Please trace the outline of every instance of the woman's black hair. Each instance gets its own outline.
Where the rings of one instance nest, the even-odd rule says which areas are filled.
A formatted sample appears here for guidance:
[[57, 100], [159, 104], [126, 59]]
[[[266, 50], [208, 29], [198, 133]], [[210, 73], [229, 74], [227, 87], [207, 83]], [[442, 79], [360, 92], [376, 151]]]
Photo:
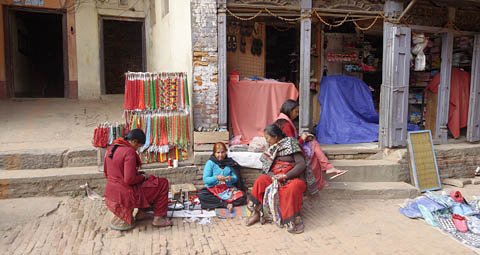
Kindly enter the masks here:
[[[140, 129], [134, 129], [130, 131], [129, 131], [125, 137], [123, 138], [128, 141], [137, 140], [137, 142], [141, 144], [145, 144], [146, 140], [146, 137], [144, 132]], [[112, 159], [113, 159], [113, 155], [119, 145], [117, 144], [115, 144], [112, 149], [110, 154], [107, 156]]]
[[285, 133], [283, 132], [281, 128], [280, 128], [275, 124], [271, 124], [266, 127], [265, 126], [264, 132], [266, 132], [269, 136], [273, 137], [277, 137], [280, 140], [286, 137]]
[[146, 136], [144, 132], [140, 129], [134, 129], [130, 131], [129, 131], [125, 137], [126, 138], [124, 139], [128, 141], [137, 140], [137, 142], [141, 144], [145, 144], [146, 140]]
[[290, 99], [286, 101], [282, 104], [282, 105], [280, 112], [285, 114], [286, 115], [290, 118], [290, 114], [292, 111], [294, 109], [300, 105], [295, 101]]

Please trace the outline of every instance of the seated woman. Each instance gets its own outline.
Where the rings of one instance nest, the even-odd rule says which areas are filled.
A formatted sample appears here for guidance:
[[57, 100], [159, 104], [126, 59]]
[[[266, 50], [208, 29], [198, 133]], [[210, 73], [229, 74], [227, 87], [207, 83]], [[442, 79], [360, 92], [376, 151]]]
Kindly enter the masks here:
[[[249, 207], [253, 207], [253, 212], [247, 221], [247, 227], [259, 221], [264, 212], [263, 207], [270, 206], [265, 204], [264, 197], [267, 189], [272, 183], [275, 178], [278, 184], [278, 200], [280, 212], [281, 224], [285, 224], [289, 233], [302, 233], [304, 229], [303, 221], [300, 215], [302, 210], [303, 198], [303, 192], [307, 190], [306, 173], [306, 164], [304, 156], [296, 138], [286, 137], [283, 131], [275, 124], [271, 124], [264, 129], [264, 135], [270, 147], [264, 152], [260, 159], [265, 173], [256, 179], [249, 199]], [[315, 182], [312, 186], [316, 187]]]
[[150, 208], [153, 204], [154, 211], [153, 226], [160, 227], [164, 227], [174, 225], [167, 217], [168, 195], [169, 184], [167, 179], [148, 175], [138, 170], [142, 163], [136, 151], [145, 143], [146, 138], [144, 132], [139, 129], [133, 129], [127, 133], [126, 138], [119, 138], [114, 141], [112, 146], [107, 149], [104, 166], [104, 175], [107, 180], [104, 194], [105, 198], [105, 203], [115, 216], [112, 220], [110, 226], [112, 229], [122, 231], [134, 228], [135, 224], [135, 220], [139, 220], [148, 218], [144, 210], [139, 210], [135, 218], [132, 215], [134, 208]]
[[297, 131], [292, 121], [299, 116], [299, 106], [297, 102], [293, 100], [286, 100], [283, 104], [280, 110], [280, 113], [275, 122], [276, 125], [280, 127], [286, 136], [298, 138], [298, 140], [310, 162], [310, 165], [314, 173], [319, 190], [325, 185], [322, 172], [326, 172], [326, 174], [333, 174], [332, 178], [342, 175], [348, 171], [344, 170], [338, 170], [330, 163], [324, 153], [321, 149], [319, 144], [314, 140], [314, 136], [305, 132], [298, 136]]
[[232, 213], [234, 206], [244, 205], [246, 202], [246, 197], [245, 192], [239, 189], [243, 189], [238, 163], [232, 159], [227, 157], [227, 149], [224, 143], [218, 142], [213, 146], [213, 153], [210, 157], [205, 166], [203, 174], [203, 180], [206, 186], [197, 193], [202, 209], [227, 208]]

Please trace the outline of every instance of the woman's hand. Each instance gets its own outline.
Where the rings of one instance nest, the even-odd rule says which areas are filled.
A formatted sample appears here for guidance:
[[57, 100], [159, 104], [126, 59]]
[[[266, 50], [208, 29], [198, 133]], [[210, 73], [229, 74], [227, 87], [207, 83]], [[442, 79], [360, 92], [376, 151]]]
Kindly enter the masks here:
[[283, 181], [287, 179], [287, 175], [285, 174], [277, 174], [279, 175], [274, 175], [273, 179], [274, 178], [277, 179], [279, 181]]
[[308, 135], [309, 134], [305, 132], [301, 134], [300, 137], [302, 140], [306, 141]]
[[232, 176], [226, 176], [225, 179], [225, 181], [227, 181], [231, 182], [232, 180]]
[[314, 138], [314, 136], [312, 134], [305, 132], [300, 135], [300, 136], [303, 141], [308, 142], [313, 140]]
[[225, 181], [226, 179], [226, 177], [222, 175], [217, 175], [216, 179], [219, 181]]

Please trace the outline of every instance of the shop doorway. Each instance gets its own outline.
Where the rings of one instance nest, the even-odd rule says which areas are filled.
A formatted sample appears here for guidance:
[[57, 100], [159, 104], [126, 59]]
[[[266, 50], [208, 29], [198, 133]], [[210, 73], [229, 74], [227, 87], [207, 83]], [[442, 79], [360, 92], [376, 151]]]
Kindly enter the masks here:
[[24, 9], [6, 9], [5, 13], [6, 17], [4, 21], [5, 27], [6, 57], [7, 81], [7, 89], [10, 97], [64, 97], [67, 83], [65, 78], [67, 73], [66, 60], [66, 51], [63, 25], [65, 21], [64, 14], [53, 11], [46, 10], [43, 12], [32, 11]]
[[295, 83], [293, 84], [298, 84], [299, 56], [299, 35], [297, 26], [280, 26], [273, 23], [267, 23], [266, 28], [266, 40], [265, 73], [265, 77], [282, 81], [287, 81]]
[[129, 71], [138, 72], [144, 72], [146, 64], [145, 50], [144, 21], [132, 19], [114, 19], [101, 16], [100, 21], [101, 60], [102, 94], [123, 94], [124, 90], [125, 72]]

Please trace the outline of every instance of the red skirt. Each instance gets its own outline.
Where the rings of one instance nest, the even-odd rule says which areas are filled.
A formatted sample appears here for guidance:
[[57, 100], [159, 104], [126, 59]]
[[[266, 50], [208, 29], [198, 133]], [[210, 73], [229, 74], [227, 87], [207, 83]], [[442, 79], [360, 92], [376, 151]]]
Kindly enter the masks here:
[[[306, 183], [302, 180], [298, 178], [295, 178], [281, 183], [278, 192], [279, 196], [279, 200], [282, 222], [284, 224], [294, 220], [295, 216], [299, 215], [302, 211], [303, 199], [303, 193], [306, 188]], [[251, 193], [253, 202], [256, 204], [263, 204], [263, 201], [265, 190], [272, 182], [272, 180], [269, 176], [264, 174], [258, 177], [255, 182]], [[287, 174], [294, 166], [287, 162], [277, 161], [272, 167], [273, 174]]]
[[208, 190], [214, 195], [220, 199], [228, 203], [231, 203], [236, 200], [243, 197], [244, 195], [243, 191], [232, 188], [234, 187], [229, 187], [228, 188], [226, 184], [220, 184], [213, 187], [207, 187]]
[[151, 205], [153, 205], [154, 213], [155, 216], [167, 216], [168, 198], [168, 193], [169, 187], [168, 180], [164, 178], [160, 178], [152, 175], [150, 175], [148, 180], [133, 186], [133, 192], [138, 193], [133, 195], [133, 197], [141, 197], [140, 201], [146, 201], [144, 202], [136, 202], [128, 201], [129, 198], [116, 197], [105, 194], [105, 202], [108, 209], [116, 216], [128, 224], [133, 223], [133, 217], [132, 213], [134, 208], [147, 208]]

